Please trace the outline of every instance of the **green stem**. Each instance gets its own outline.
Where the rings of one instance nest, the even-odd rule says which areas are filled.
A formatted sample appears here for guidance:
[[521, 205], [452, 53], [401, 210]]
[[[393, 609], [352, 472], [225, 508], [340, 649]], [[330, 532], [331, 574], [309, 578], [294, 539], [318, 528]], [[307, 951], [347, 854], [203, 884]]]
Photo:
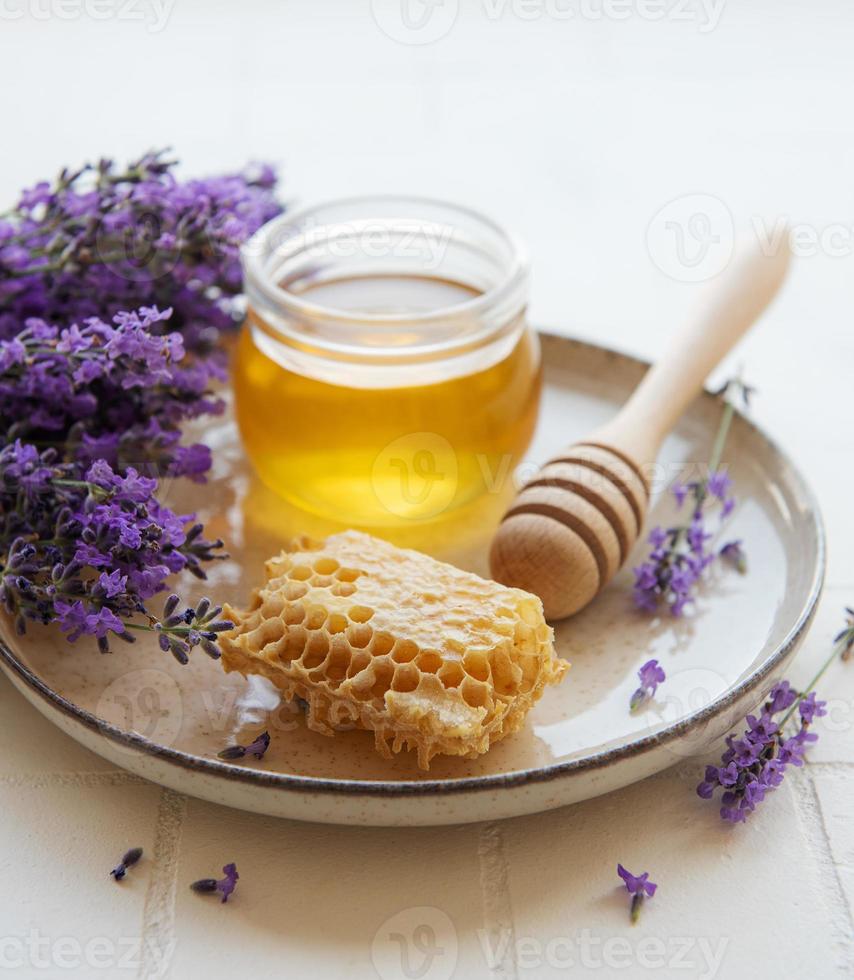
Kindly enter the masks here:
[[709, 466], [709, 473], [715, 472], [720, 464], [725, 444], [734, 415], [735, 409], [733, 403], [727, 399], [725, 404], [721, 420], [710, 457]]
[[814, 690], [815, 687], [837, 657], [841, 655], [846, 646], [846, 636], [833, 645], [831, 655], [825, 660], [817, 672], [806, 687], [800, 694], [780, 723], [780, 729], [782, 730], [791, 718], [801, 701]]

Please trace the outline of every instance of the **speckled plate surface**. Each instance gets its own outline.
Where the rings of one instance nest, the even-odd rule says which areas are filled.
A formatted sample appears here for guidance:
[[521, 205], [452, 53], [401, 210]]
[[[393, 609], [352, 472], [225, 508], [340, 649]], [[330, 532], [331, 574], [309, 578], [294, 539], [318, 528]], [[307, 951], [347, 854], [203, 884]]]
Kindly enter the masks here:
[[[184, 669], [152, 646], [115, 644], [115, 652], [104, 657], [82, 642], [71, 648], [49, 630], [35, 631], [22, 643], [3, 624], [0, 667], [38, 709], [72, 737], [121, 766], [177, 790], [239, 808], [305, 820], [388, 825], [438, 824], [493, 819], [550, 809], [616, 789], [704, 751], [761, 700], [792, 657], [815, 609], [824, 573], [824, 536], [814, 498], [796, 468], [758, 429], [737, 416], [724, 455], [741, 500], [725, 534], [745, 539], [751, 568], [746, 576], [721, 568], [708, 582], [693, 614], [681, 620], [653, 619], [635, 612], [630, 599], [631, 573], [625, 569], [588, 610], [556, 626], [557, 652], [574, 664], [562, 686], [548, 690], [529, 716], [526, 727], [477, 760], [436, 759], [429, 773], [419, 772], [411, 753], [388, 761], [375, 755], [372, 734], [351, 730], [330, 738], [308, 731], [298, 710], [282, 703], [269, 683], [224, 674], [217, 663], [198, 653]], [[233, 560], [217, 564], [208, 583], [185, 588], [242, 603], [262, 574], [262, 563], [294, 532], [322, 535], [338, 528], [288, 507], [259, 485], [244, 462], [234, 423], [226, 417], [204, 431], [216, 460], [213, 480], [203, 488], [179, 483], [164, 489], [170, 506], [198, 511], [210, 532], [227, 540]], [[545, 389], [539, 427], [528, 457], [531, 467], [611, 416], [642, 376], [645, 366], [636, 360], [590, 345], [544, 334]], [[409, 529], [398, 541], [484, 574], [490, 535], [507, 501], [497, 494], [442, 526]], [[662, 452], [649, 522], [667, 522], [673, 515], [666, 485], [705, 461], [721, 407], [710, 395], [693, 403]], [[640, 664], [657, 656], [669, 675], [656, 701], [634, 716], [626, 710]], [[272, 745], [263, 761], [237, 764], [218, 761], [216, 752], [237, 740], [247, 741], [264, 727], [271, 731]], [[647, 550], [641, 543], [628, 568]]]

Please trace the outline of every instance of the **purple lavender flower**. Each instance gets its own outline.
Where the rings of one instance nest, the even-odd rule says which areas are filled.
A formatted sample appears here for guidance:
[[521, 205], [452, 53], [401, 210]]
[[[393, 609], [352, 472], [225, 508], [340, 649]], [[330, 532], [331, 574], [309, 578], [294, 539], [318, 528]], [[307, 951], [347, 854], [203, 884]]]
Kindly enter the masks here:
[[[759, 714], [747, 716], [747, 728], [742, 737], [727, 736], [726, 749], [721, 758], [721, 766], [706, 766], [704, 777], [697, 787], [697, 794], [704, 799], [711, 799], [718, 788], [722, 788], [720, 816], [731, 823], [742, 823], [766, 797], [767, 793], [782, 784], [788, 765], [803, 765], [805, 750], [819, 737], [808, 729], [814, 718], [824, 714], [824, 702], [817, 701], [814, 692], [799, 696], [786, 680], [775, 684]], [[800, 726], [793, 734], [787, 734], [787, 727], [797, 709]]]
[[269, 733], [265, 731], [259, 735], [250, 743], [244, 746], [239, 744], [232, 745], [224, 749], [218, 753], [218, 757], [225, 760], [232, 760], [248, 756], [253, 756], [259, 760], [263, 757], [269, 747], [271, 740]]
[[[647, 560], [634, 569], [635, 579], [633, 594], [636, 605], [644, 611], [655, 612], [663, 606], [678, 618], [693, 601], [697, 584], [706, 570], [718, 557], [722, 557], [743, 571], [746, 566], [741, 542], [732, 542], [717, 553], [708, 549], [713, 536], [707, 525], [710, 506], [719, 505], [719, 521], [723, 522], [730, 516], [736, 504], [736, 498], [731, 494], [732, 480], [720, 465], [721, 457], [735, 409], [732, 402], [726, 397], [707, 478], [687, 483], [678, 480], [671, 489], [679, 510], [690, 497], [691, 504], [689, 520], [669, 528], [655, 528], [649, 538], [651, 551]], [[733, 388], [740, 393], [746, 406], [750, 389], [737, 378], [725, 383], [719, 394], [727, 396]]]
[[808, 725], [812, 723], [816, 717], [821, 717], [826, 715], [826, 702], [822, 701], [816, 701], [816, 692], [811, 692], [799, 701], [798, 708], [803, 724]]
[[630, 711], [634, 712], [643, 704], [654, 697], [659, 684], [665, 681], [666, 675], [664, 670], [656, 659], [651, 659], [641, 666], [637, 673], [640, 683], [638, 688], [633, 694], [630, 700]]
[[783, 680], [774, 685], [769, 693], [768, 710], [772, 715], [787, 709], [798, 700], [798, 695], [787, 680]]
[[652, 613], [664, 604], [674, 616], [679, 617], [694, 600], [695, 587], [706, 570], [719, 554], [732, 562], [737, 561], [744, 565], [744, 557], [740, 542], [733, 542], [718, 553], [709, 550], [709, 543], [713, 536], [706, 526], [706, 507], [712, 497], [722, 502], [721, 520], [728, 516], [734, 504], [734, 498], [724, 496], [729, 490], [731, 482], [727, 474], [721, 471], [712, 471], [707, 482], [677, 483], [671, 488], [680, 508], [689, 495], [693, 500], [692, 514], [687, 523], [668, 528], [655, 527], [649, 535], [650, 554], [647, 560], [634, 569], [635, 578], [633, 594], [636, 606]]
[[752, 715], [747, 716], [748, 729], [746, 733], [747, 740], [755, 744], [765, 744], [776, 734], [779, 729], [770, 712], [766, 709], [761, 712], [758, 718]]
[[219, 892], [221, 896], [221, 902], [225, 903], [234, 891], [239, 877], [235, 863], [229, 863], [223, 867], [224, 878], [220, 879], [210, 878], [197, 880], [190, 885], [191, 889], [199, 893], [212, 893]]
[[635, 924], [639, 916], [641, 906], [645, 898], [651, 898], [657, 890], [657, 885], [649, 880], [649, 875], [646, 871], [639, 876], [633, 875], [618, 862], [617, 867], [617, 873], [623, 881], [628, 892], [632, 897], [630, 908], [631, 923]]
[[706, 486], [708, 492], [722, 502], [726, 501], [729, 495], [729, 491], [732, 485], [732, 481], [726, 471], [718, 470], [709, 474]]

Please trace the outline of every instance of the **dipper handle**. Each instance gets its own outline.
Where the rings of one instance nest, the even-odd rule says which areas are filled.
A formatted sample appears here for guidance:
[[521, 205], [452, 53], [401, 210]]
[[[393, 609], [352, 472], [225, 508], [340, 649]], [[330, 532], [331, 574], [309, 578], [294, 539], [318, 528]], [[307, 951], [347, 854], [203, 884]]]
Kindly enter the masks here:
[[653, 462], [664, 439], [687, 406], [701, 391], [706, 378], [748, 330], [774, 298], [786, 276], [790, 261], [790, 252], [786, 236], [779, 247], [772, 253], [755, 250], [740, 254], [716, 280], [714, 291], [697, 315], [678, 334], [663, 358], [649, 369], [643, 380], [615, 418], [591, 436], [590, 440], [604, 443], [624, 453], [640, 464]]

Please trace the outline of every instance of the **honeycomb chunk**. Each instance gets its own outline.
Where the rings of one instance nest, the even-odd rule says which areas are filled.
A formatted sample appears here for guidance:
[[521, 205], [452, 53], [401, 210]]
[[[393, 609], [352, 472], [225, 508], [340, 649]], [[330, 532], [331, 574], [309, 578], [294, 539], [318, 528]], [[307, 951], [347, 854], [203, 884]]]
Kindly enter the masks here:
[[220, 639], [225, 670], [267, 676], [289, 700], [297, 696], [307, 702], [307, 723], [313, 730], [332, 736], [337, 729], [355, 727], [373, 731], [377, 750], [386, 757], [403, 749], [416, 749], [419, 765], [425, 770], [436, 753], [474, 758], [507, 734], [518, 730], [546, 684], [559, 682], [569, 665], [554, 654], [552, 629], [545, 622], [540, 598], [520, 590], [509, 588], [359, 532], [347, 530], [320, 543], [301, 538], [286, 551], [266, 563], [267, 583], [255, 590], [247, 611], [226, 607], [225, 614], [237, 625]]

